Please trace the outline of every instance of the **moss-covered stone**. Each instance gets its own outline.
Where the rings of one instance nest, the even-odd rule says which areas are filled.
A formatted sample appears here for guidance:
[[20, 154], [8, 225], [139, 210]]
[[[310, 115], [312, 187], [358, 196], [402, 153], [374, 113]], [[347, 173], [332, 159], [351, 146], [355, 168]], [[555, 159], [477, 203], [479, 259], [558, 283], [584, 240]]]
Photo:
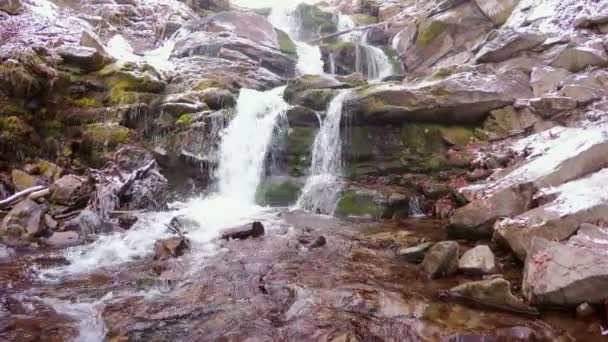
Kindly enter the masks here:
[[289, 55], [293, 55], [293, 56], [297, 55], [297, 49], [295, 44], [288, 34], [283, 31], [279, 29], [274, 29], [277, 35], [280, 51]]
[[296, 177], [303, 176], [307, 174], [311, 164], [311, 149], [317, 130], [315, 127], [293, 127], [284, 132], [282, 136], [282, 140], [281, 144], [286, 147], [286, 159], [289, 175]]
[[95, 148], [104, 148], [113, 149], [119, 145], [129, 142], [131, 134], [131, 130], [126, 127], [115, 124], [97, 123], [86, 125], [84, 129], [84, 139]]
[[378, 22], [378, 18], [374, 16], [366, 14], [355, 14], [351, 15], [351, 17], [356, 24], [364, 26], [365, 25], [369, 25], [374, 24]]
[[176, 125], [181, 127], [185, 127], [190, 125], [192, 122], [192, 121], [194, 114], [190, 113], [186, 113], [188, 114], [182, 114], [178, 119], [176, 122]]
[[38, 185], [35, 177], [23, 171], [18, 169], [14, 169], [11, 173], [11, 178], [13, 183], [18, 191], [26, 189]]
[[93, 98], [85, 97], [84, 98], [76, 99], [72, 101], [72, 104], [78, 107], [87, 108], [92, 108], [99, 107], [100, 103], [97, 99]]
[[416, 45], [423, 48], [431, 44], [437, 38], [443, 33], [447, 30], [448, 25], [446, 23], [436, 20], [434, 20], [429, 23], [420, 31], [416, 41]]
[[288, 206], [296, 203], [300, 193], [301, 186], [291, 181], [273, 181], [269, 180], [261, 184], [256, 195], [256, 202], [261, 205], [276, 206]]
[[341, 196], [341, 197], [338, 201], [334, 215], [338, 217], [363, 216], [369, 216], [373, 218], [380, 218], [384, 215], [385, 207], [375, 202], [374, 201], [373, 196], [366, 194], [360, 194], [354, 191], [348, 191]]
[[337, 26], [334, 21], [334, 17], [332, 13], [322, 11], [321, 9], [314, 5], [304, 4], [300, 4], [296, 9], [295, 14], [300, 24], [300, 27], [303, 32], [326, 34], [337, 32]]

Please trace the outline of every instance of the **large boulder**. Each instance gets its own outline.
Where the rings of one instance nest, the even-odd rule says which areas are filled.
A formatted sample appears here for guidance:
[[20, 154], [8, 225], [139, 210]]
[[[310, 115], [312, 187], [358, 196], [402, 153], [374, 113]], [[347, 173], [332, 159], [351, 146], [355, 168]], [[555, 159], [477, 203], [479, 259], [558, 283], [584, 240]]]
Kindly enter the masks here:
[[542, 201], [549, 202], [515, 217], [505, 219], [497, 223], [495, 228], [494, 239], [509, 246], [518, 257], [524, 260], [532, 247], [533, 238], [538, 237], [553, 241], [561, 241], [566, 239], [576, 232], [580, 224], [588, 222], [608, 221], [608, 193], [604, 190], [606, 182], [608, 182], [608, 167], [590, 176], [563, 184], [557, 187], [545, 189], [541, 192], [542, 196], [536, 196]]
[[85, 178], [74, 175], [66, 175], [54, 182], [51, 186], [51, 202], [63, 205], [85, 205], [90, 197], [92, 190]]
[[608, 296], [608, 287], [605, 286], [608, 281], [608, 263], [604, 262], [606, 253], [605, 246], [606, 240], [598, 240], [605, 245], [599, 245], [594, 248], [583, 248], [563, 243], [551, 242], [541, 238], [533, 238], [531, 250], [525, 262], [522, 290], [527, 299], [532, 303], [537, 305], [558, 306], [575, 306], [584, 302], [601, 305]]
[[304, 76], [289, 80], [284, 92], [284, 97], [287, 102], [294, 105], [300, 105], [318, 111], [324, 111], [331, 100], [337, 93], [337, 89], [347, 88], [349, 85], [339, 81], [334, 77], [323, 75], [302, 75]]
[[542, 66], [540, 67], [533, 67], [531, 74], [531, 83], [533, 91], [535, 97], [539, 97], [547, 93], [553, 92], [557, 90], [560, 84], [567, 76], [571, 74], [568, 70], [559, 68], [555, 68], [548, 66]]
[[590, 67], [604, 67], [608, 65], [608, 56], [603, 46], [599, 43], [597, 44], [593, 44], [589, 46], [565, 46], [556, 57], [552, 60], [550, 64], [552, 67], [561, 68], [574, 72], [578, 72]]
[[539, 45], [545, 41], [546, 37], [542, 34], [532, 31], [521, 31], [510, 29], [505, 29], [498, 34], [494, 39], [483, 46], [483, 47], [477, 55], [477, 62], [501, 62], [510, 58], [520, 52], [529, 50]]
[[500, 277], [490, 279], [470, 282], [468, 282], [457, 286], [449, 290], [450, 295], [460, 299], [471, 301], [476, 304], [480, 304], [497, 309], [529, 314], [538, 314], [537, 310], [529, 306], [520, 299], [514, 296], [512, 292], [510, 283], [506, 280]]
[[460, 72], [436, 79], [406, 82], [402, 84], [383, 84], [373, 85], [357, 90], [351, 98], [345, 102], [345, 107], [351, 115], [353, 124], [390, 124], [408, 122], [435, 122], [443, 124], [464, 124], [476, 123], [486, 117], [489, 111], [511, 105], [518, 99], [531, 97], [528, 77], [520, 71], [512, 71], [496, 74], [486, 74], [473, 71], [471, 72]]
[[479, 7], [484, 14], [491, 19], [493, 23], [497, 26], [504, 24], [511, 15], [514, 9], [518, 4], [520, 0], [475, 0], [475, 2]]
[[26, 239], [40, 236], [46, 232], [46, 224], [44, 218], [44, 207], [29, 199], [25, 199], [17, 204], [4, 218], [0, 227], [0, 236], [6, 236], [10, 238], [24, 238]]
[[458, 266], [459, 246], [457, 242], [453, 241], [444, 241], [436, 244], [427, 252], [422, 263], [422, 267], [430, 279], [454, 275], [458, 270]]
[[281, 51], [281, 43], [278, 35], [271, 24], [263, 17], [254, 13], [230, 11], [207, 17], [201, 22], [193, 25], [194, 31], [177, 42], [173, 52], [174, 56], [181, 58], [196, 56], [201, 56], [224, 59], [239, 62], [245, 61], [249, 64], [263, 68], [281, 77], [293, 77], [295, 73], [295, 58]]
[[531, 200], [537, 189], [556, 186], [602, 169], [608, 165], [608, 140], [604, 128], [600, 127], [576, 128], [555, 127], [548, 131], [536, 134], [519, 141], [511, 148], [517, 153], [523, 153], [527, 156], [524, 160], [496, 175], [496, 179], [485, 184], [473, 185], [459, 190], [464, 195], [472, 202], [457, 210], [451, 220], [449, 230], [452, 235], [462, 237], [487, 237], [493, 234], [493, 223], [500, 217], [511, 217], [519, 215], [531, 208]]
[[111, 59], [94, 48], [91, 47], [67, 45], [58, 49], [57, 52], [65, 64], [79, 68], [80, 68], [86, 72], [91, 72], [100, 70], [106, 65], [113, 61]]

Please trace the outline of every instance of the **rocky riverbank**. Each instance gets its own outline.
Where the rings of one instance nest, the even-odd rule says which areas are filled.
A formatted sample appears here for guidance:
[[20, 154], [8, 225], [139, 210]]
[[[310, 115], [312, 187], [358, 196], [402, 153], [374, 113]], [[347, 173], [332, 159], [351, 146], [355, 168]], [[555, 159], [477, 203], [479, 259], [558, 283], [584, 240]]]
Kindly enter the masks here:
[[[249, 9], [251, 2], [146, 0], [52, 2], [45, 0], [0, 0], [0, 277], [6, 290], [0, 293], [0, 337], [12, 340], [73, 340], [316, 340], [329, 341], [398, 340], [599, 340], [606, 328], [608, 212], [608, 43], [608, 6], [602, 2], [509, 0], [433, 1], [340, 1]], [[333, 218], [292, 210], [314, 176], [331, 176], [318, 195], [330, 192], [330, 205], [309, 208]], [[241, 116], [239, 130], [226, 130]], [[334, 156], [314, 156], [329, 147]], [[260, 207], [236, 197], [253, 197]], [[243, 162], [231, 163], [241, 153]]]

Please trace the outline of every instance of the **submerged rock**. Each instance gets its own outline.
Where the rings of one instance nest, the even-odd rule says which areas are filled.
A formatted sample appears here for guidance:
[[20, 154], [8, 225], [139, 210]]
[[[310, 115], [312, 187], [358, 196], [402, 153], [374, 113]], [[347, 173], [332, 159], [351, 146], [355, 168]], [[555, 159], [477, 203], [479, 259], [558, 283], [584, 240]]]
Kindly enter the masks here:
[[188, 243], [186, 239], [182, 237], [175, 237], [156, 241], [154, 247], [154, 260], [165, 260], [171, 258], [176, 258], [183, 255], [189, 247]]
[[265, 229], [261, 222], [255, 221], [255, 222], [241, 226], [225, 229], [221, 233], [221, 238], [226, 239], [241, 239], [239, 240], [250, 238], [255, 238], [264, 235]]
[[422, 267], [427, 274], [431, 279], [454, 275], [458, 270], [458, 264], [459, 244], [454, 241], [444, 241], [436, 244], [427, 252], [422, 263]]
[[479, 245], [465, 252], [459, 260], [459, 270], [465, 273], [474, 274], [486, 274], [493, 273], [496, 267], [494, 254], [487, 245]]
[[509, 282], [501, 277], [493, 278], [492, 279], [470, 282], [457, 286], [449, 290], [450, 295], [466, 300], [469, 300], [476, 304], [479, 304], [498, 309], [521, 313], [538, 314], [537, 310], [527, 305], [520, 299], [514, 296], [511, 291], [511, 286]]
[[409, 262], [417, 263], [423, 260], [427, 251], [434, 245], [432, 242], [427, 242], [411, 247], [402, 248], [397, 251], [397, 256], [404, 259]]

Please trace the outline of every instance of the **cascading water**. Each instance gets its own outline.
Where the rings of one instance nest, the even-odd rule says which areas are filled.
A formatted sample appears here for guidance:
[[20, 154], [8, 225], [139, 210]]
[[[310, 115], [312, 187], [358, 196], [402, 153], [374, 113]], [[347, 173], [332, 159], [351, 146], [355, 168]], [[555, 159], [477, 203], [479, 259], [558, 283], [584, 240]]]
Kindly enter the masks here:
[[340, 132], [340, 126], [343, 114], [343, 105], [350, 94], [350, 90], [343, 90], [329, 103], [326, 117], [314, 141], [312, 156], [311, 174], [308, 178], [296, 205], [297, 208], [307, 209], [317, 213], [328, 214], [333, 214], [336, 204], [338, 195], [341, 189], [340, 179], [342, 175], [342, 144]]

